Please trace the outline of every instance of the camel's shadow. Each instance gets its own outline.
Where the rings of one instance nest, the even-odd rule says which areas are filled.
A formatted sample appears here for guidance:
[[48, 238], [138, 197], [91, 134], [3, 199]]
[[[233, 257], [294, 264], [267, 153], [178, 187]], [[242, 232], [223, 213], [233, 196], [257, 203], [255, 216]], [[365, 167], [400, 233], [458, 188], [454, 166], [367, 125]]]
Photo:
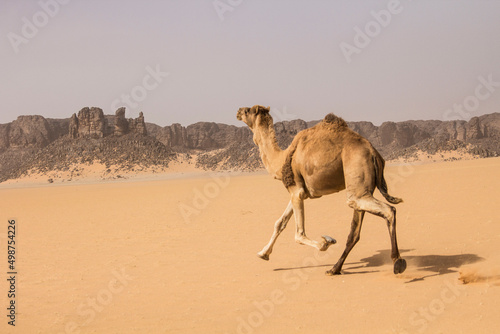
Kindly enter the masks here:
[[[412, 251], [411, 249], [404, 249], [399, 251], [407, 261], [409, 269], [414, 268], [420, 271], [427, 273], [421, 277], [412, 278], [408, 283], [419, 281], [423, 281], [425, 278], [458, 272], [458, 269], [463, 265], [477, 263], [485, 259], [475, 254], [441, 255], [423, 255], [405, 256], [402, 254]], [[378, 267], [392, 264], [390, 256], [390, 250], [378, 250], [377, 253], [369, 257], [361, 259], [359, 262], [346, 262], [342, 272], [344, 274], [367, 274], [381, 271], [372, 269]], [[275, 271], [304, 269], [318, 267], [332, 267], [333, 264], [308, 266], [289, 268], [280, 268], [274, 269]], [[363, 269], [365, 270], [359, 271], [356, 269]]]
[[[436, 276], [458, 272], [458, 268], [464, 265], [482, 261], [485, 259], [475, 254], [459, 254], [455, 255], [415, 255], [401, 256], [406, 259], [409, 268], [415, 268], [419, 271], [425, 272], [428, 274], [414, 278], [406, 283], [421, 281], [428, 277]], [[360, 266], [353, 267], [349, 267], [348, 270], [351, 270], [359, 268], [371, 268], [383, 266], [391, 263], [390, 256], [390, 250], [379, 250], [375, 255], [362, 259], [357, 264]], [[402, 255], [413, 250], [399, 250]]]

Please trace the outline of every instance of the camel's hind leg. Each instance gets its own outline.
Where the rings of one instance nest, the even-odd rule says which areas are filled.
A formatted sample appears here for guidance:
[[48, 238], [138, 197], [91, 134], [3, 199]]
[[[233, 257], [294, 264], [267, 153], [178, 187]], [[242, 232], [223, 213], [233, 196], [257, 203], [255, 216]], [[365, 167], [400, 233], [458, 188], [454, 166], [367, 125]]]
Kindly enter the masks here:
[[343, 253], [338, 261], [332, 269], [326, 272], [327, 275], [337, 275], [341, 273], [341, 269], [343, 265], [345, 260], [352, 249], [359, 240], [360, 238], [360, 231], [362, 226], [362, 222], [364, 217], [364, 211], [354, 210], [353, 217], [351, 225], [351, 230], [346, 243], [346, 247]]
[[372, 195], [367, 195], [361, 198], [349, 198], [348, 202], [349, 206], [356, 210], [362, 210], [384, 218], [386, 219], [387, 224], [391, 240], [391, 257], [394, 263], [394, 273], [397, 274], [404, 272], [406, 268], [406, 261], [400, 257], [397, 241], [396, 230], [396, 208], [376, 199]]
[[281, 217], [275, 222], [274, 231], [271, 238], [269, 242], [258, 254], [259, 257], [267, 261], [269, 260], [269, 256], [272, 252], [273, 247], [277, 239], [281, 232], [285, 229], [288, 222], [293, 214], [293, 208], [291, 200]]

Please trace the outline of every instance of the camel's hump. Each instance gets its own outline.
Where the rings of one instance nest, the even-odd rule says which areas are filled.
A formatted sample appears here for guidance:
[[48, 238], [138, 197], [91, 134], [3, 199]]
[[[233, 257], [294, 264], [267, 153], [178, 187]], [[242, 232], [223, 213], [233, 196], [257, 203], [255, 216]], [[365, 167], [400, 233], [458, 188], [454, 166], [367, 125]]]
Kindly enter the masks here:
[[328, 124], [332, 125], [336, 127], [347, 127], [347, 123], [340, 117], [337, 116], [332, 113], [328, 113], [330, 114], [326, 115], [323, 121], [324, 122]]

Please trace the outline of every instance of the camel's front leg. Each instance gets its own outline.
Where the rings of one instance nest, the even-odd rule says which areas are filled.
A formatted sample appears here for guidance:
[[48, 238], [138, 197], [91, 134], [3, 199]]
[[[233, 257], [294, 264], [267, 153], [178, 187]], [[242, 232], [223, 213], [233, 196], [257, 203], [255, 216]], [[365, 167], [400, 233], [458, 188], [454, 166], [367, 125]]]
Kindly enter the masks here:
[[298, 243], [311, 246], [321, 251], [326, 251], [329, 247], [331, 245], [336, 243], [335, 239], [328, 236], [322, 236], [323, 240], [320, 242], [309, 239], [306, 235], [305, 230], [304, 200], [301, 195], [292, 194], [292, 198], [291, 202], [293, 206], [293, 211], [295, 215], [296, 225], [295, 241]]
[[293, 214], [293, 208], [291, 200], [281, 217], [275, 222], [274, 231], [271, 238], [269, 242], [258, 254], [259, 257], [265, 260], [269, 260], [269, 256], [272, 252], [273, 247], [277, 239], [280, 234], [285, 228], [288, 222]]

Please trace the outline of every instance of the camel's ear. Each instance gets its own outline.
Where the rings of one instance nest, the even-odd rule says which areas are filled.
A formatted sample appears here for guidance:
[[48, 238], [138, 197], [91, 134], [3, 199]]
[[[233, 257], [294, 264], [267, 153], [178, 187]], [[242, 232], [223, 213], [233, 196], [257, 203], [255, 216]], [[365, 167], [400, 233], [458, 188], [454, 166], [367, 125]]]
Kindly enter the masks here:
[[258, 105], [256, 105], [251, 108], [255, 111], [256, 116], [257, 115], [260, 114], [269, 113], [270, 109], [270, 107], [265, 108], [265, 107]]

